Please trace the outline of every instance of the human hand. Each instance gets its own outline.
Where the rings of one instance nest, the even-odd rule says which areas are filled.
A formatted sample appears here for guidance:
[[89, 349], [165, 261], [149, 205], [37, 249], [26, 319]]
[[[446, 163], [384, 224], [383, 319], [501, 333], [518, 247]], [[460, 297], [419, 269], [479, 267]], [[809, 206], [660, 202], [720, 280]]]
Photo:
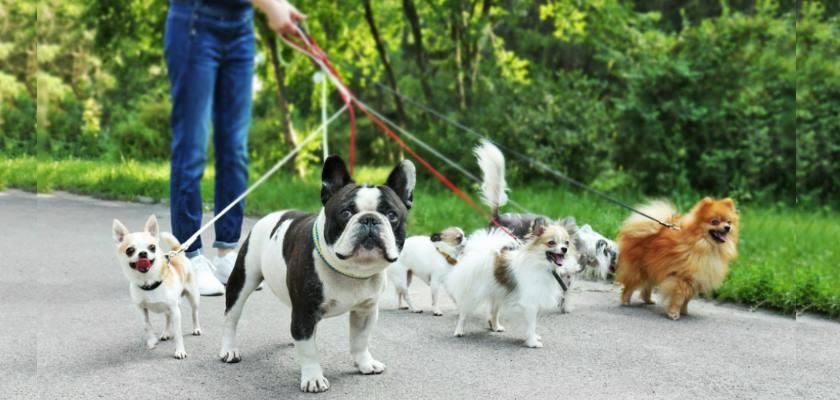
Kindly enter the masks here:
[[301, 13], [291, 4], [286, 0], [254, 0], [254, 4], [263, 11], [266, 15], [270, 28], [278, 34], [293, 34], [295, 31], [295, 25], [299, 22], [307, 18]]

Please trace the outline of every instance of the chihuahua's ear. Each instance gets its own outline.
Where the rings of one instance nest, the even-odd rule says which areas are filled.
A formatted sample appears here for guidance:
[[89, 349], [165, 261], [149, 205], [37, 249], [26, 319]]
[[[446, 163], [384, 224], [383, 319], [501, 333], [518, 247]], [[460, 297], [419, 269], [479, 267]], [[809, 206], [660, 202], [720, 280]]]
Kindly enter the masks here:
[[431, 235], [430, 238], [432, 242], [437, 242], [441, 241], [442, 237], [440, 232], [439, 232]]
[[128, 229], [119, 221], [117, 219], [113, 219], [113, 226], [112, 231], [114, 241], [118, 244], [122, 243], [125, 238], [129, 233]]
[[338, 156], [334, 155], [326, 158], [322, 171], [322, 178], [321, 197], [322, 205], [325, 205], [330, 198], [345, 186], [354, 182], [351, 177], [343, 160]]
[[548, 218], [538, 217], [531, 224], [529, 230], [529, 236], [534, 237], [538, 237], [542, 235], [545, 231], [549, 223]]
[[728, 208], [734, 211], [735, 211], [735, 203], [733, 199], [728, 197], [721, 200], [721, 203]]
[[570, 235], [574, 235], [578, 230], [578, 227], [576, 223], [576, 219], [572, 216], [568, 216], [564, 218], [560, 221], [560, 222], [566, 230]]
[[153, 213], [147, 220], [144, 228], [146, 232], [155, 237], [157, 237], [159, 232], [158, 223], [156, 217]]
[[407, 209], [411, 209], [413, 204], [413, 194], [416, 182], [416, 169], [413, 163], [408, 160], [403, 160], [395, 166], [386, 181], [386, 186], [390, 187], [404, 203]]

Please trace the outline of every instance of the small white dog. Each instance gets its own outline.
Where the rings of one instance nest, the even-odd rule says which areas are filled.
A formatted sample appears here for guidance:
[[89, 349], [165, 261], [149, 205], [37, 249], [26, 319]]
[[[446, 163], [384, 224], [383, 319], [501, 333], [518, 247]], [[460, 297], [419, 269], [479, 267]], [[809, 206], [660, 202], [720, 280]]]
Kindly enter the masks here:
[[438, 300], [439, 289], [445, 284], [446, 277], [453, 268], [457, 268], [458, 259], [464, 246], [464, 231], [457, 227], [450, 227], [438, 233], [427, 236], [416, 236], [410, 237], [406, 240], [398, 261], [390, 265], [387, 271], [388, 278], [395, 288], [397, 297], [398, 308], [403, 309], [403, 299], [411, 312], [419, 313], [423, 311], [413, 306], [408, 291], [413, 276], [415, 276], [430, 286], [433, 312], [434, 316], [443, 316]]
[[499, 332], [505, 331], [498, 319], [502, 308], [518, 309], [523, 313], [527, 324], [526, 346], [534, 348], [542, 347], [541, 337], [535, 332], [539, 310], [555, 307], [562, 290], [554, 276], [555, 271], [560, 274], [573, 274], [579, 270], [578, 263], [571, 261], [576, 258], [569, 234], [562, 225], [541, 217], [533, 221], [522, 244], [503, 231], [495, 229], [481, 230], [470, 236], [457, 268], [452, 271], [447, 279], [447, 289], [457, 303], [459, 318], [454, 332], [455, 336], [463, 336], [466, 317], [488, 302], [490, 307], [489, 326], [492, 331]]
[[[154, 348], [158, 341], [150, 322], [149, 311], [166, 314], [166, 326], [159, 340], [164, 341], [174, 337], [175, 347], [174, 358], [183, 359], [187, 357], [183, 341], [181, 323], [180, 298], [185, 295], [191, 304], [192, 312], [193, 335], [201, 335], [198, 315], [199, 297], [197, 282], [193, 273], [190, 261], [181, 253], [167, 261], [163, 251], [159, 247], [158, 233], [159, 233], [157, 218], [153, 215], [148, 218], [143, 232], [130, 233], [126, 227], [116, 219], [113, 222], [113, 236], [116, 246], [116, 254], [124, 274], [130, 282], [129, 291], [132, 300], [142, 313], [145, 324], [144, 342], [149, 349]], [[173, 250], [178, 250], [181, 245], [175, 237], [167, 232], [162, 232], [159, 237]]]

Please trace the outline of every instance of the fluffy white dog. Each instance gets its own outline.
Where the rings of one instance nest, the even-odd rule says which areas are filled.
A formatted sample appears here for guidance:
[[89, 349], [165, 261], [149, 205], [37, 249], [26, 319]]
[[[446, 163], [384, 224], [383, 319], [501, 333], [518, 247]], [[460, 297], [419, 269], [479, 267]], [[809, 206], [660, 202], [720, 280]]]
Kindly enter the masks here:
[[406, 239], [403, 249], [397, 262], [390, 265], [387, 271], [387, 275], [390, 281], [394, 285], [397, 297], [398, 308], [403, 309], [403, 299], [411, 312], [420, 313], [421, 309], [415, 307], [411, 302], [408, 291], [413, 276], [415, 276], [430, 286], [433, 312], [435, 316], [443, 316], [438, 300], [439, 289], [444, 285], [446, 277], [453, 268], [457, 268], [458, 259], [464, 246], [464, 231], [457, 227], [450, 227], [440, 232], [427, 236], [414, 236]]

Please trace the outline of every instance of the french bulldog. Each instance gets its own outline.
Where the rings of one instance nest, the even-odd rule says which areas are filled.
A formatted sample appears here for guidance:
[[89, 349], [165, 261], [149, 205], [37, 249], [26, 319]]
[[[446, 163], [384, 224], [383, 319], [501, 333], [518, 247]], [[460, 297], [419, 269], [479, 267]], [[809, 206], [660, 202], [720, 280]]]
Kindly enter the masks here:
[[414, 164], [405, 160], [396, 165], [384, 185], [356, 184], [350, 176], [342, 159], [333, 155], [325, 161], [322, 172], [321, 209], [316, 215], [292, 210], [275, 212], [258, 221], [242, 245], [226, 289], [225, 327], [219, 356], [226, 363], [236, 363], [242, 359], [236, 341], [237, 325], [247, 299], [263, 280], [280, 300], [291, 308], [291, 332], [301, 370], [300, 389], [305, 392], [324, 392], [331, 386], [321, 368], [315, 337], [317, 324], [322, 319], [349, 313], [350, 350], [355, 365], [362, 374], [378, 374], [384, 372], [385, 364], [373, 358], [369, 350], [369, 340], [378, 318], [378, 303], [385, 279], [384, 270], [397, 259], [405, 241], [407, 215], [412, 205], [416, 174]]

